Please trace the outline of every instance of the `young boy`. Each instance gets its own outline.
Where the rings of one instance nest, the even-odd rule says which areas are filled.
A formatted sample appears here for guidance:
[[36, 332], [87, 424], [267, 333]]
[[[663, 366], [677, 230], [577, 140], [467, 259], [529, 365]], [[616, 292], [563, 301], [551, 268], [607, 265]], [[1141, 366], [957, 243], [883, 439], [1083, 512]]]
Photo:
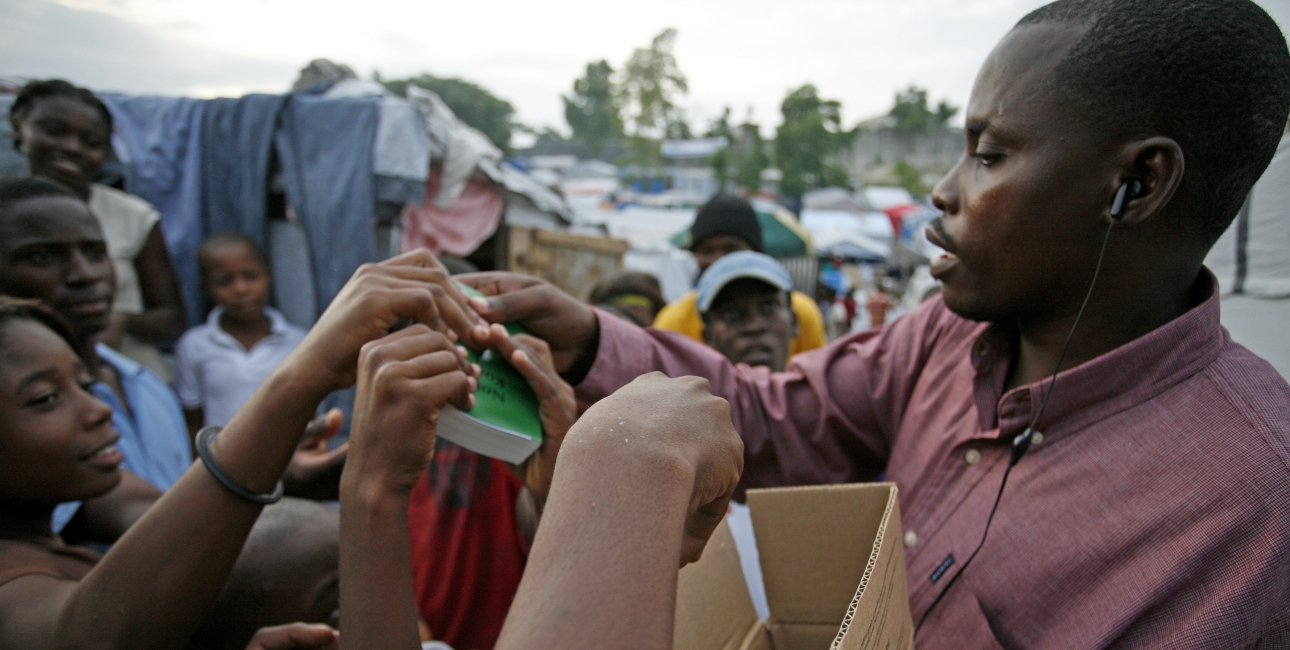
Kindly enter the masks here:
[[267, 305], [271, 281], [270, 274], [260, 249], [250, 237], [239, 233], [219, 232], [209, 236], [197, 250], [206, 295], [216, 305], [205, 323], [189, 330], [179, 341], [176, 352], [178, 369], [176, 387], [190, 432], [194, 434], [204, 426], [223, 426], [306, 336], [305, 330], [287, 322], [281, 313]]

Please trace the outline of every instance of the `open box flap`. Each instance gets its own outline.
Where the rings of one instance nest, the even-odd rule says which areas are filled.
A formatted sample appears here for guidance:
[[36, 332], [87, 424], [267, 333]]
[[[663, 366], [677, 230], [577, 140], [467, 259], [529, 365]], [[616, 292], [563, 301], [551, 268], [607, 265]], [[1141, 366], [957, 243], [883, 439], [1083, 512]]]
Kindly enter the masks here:
[[724, 518], [710, 538], [699, 561], [684, 568], [679, 572], [674, 630], [674, 650], [739, 650], [749, 639], [754, 630], [761, 631], [761, 624], [748, 591], [735, 543], [727, 522]]
[[896, 488], [892, 488], [885, 516], [874, 540], [870, 561], [832, 646], [832, 650], [873, 650], [893, 648], [913, 650], [913, 626], [908, 604], [908, 588], [901, 536], [901, 522]]
[[[876, 549], [875, 538], [895, 498], [895, 486], [892, 482], [748, 490], [747, 494], [772, 621], [781, 624], [820, 624], [836, 626], [846, 617]], [[903, 581], [903, 557], [900, 573]]]

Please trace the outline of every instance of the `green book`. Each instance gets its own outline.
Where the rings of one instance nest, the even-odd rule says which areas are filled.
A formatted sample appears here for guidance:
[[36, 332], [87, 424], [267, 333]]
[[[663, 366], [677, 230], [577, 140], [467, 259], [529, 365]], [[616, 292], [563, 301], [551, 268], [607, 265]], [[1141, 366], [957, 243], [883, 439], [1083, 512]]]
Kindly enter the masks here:
[[[505, 359], [491, 348], [480, 353], [470, 350], [467, 355], [470, 361], [480, 366], [481, 372], [475, 394], [475, 406], [466, 412], [447, 405], [438, 420], [438, 435], [464, 448], [514, 464], [521, 463], [541, 446], [542, 436], [538, 398], [523, 376]], [[517, 323], [508, 323], [504, 325], [510, 335], [530, 332]], [[483, 296], [477, 291], [464, 285], [458, 285], [470, 296]]]

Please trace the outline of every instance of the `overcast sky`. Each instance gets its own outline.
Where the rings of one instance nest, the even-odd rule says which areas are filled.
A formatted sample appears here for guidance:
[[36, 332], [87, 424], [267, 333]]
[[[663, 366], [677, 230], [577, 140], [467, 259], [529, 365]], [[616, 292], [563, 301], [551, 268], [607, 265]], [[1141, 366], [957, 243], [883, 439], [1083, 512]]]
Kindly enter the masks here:
[[[678, 29], [676, 55], [692, 89], [682, 102], [693, 125], [701, 128], [727, 104], [741, 120], [749, 109], [767, 132], [779, 121], [779, 104], [788, 89], [814, 82], [824, 97], [842, 100], [846, 125], [887, 111], [897, 90], [912, 83], [928, 89], [933, 103], [945, 98], [960, 106], [966, 103], [975, 71], [987, 53], [1013, 23], [1044, 0], [663, 0], [623, 3], [594, 0], [475, 0], [466, 2], [283, 0], [0, 0], [0, 73], [33, 77], [59, 76], [96, 89], [208, 97], [287, 89], [304, 63], [321, 56], [349, 65], [365, 78], [378, 69], [386, 79], [427, 72], [473, 80], [515, 105], [519, 121], [565, 129], [561, 99], [589, 61], [606, 58], [615, 68], [665, 27]], [[1290, 25], [1290, 0], [1256, 0], [1285, 28]]]

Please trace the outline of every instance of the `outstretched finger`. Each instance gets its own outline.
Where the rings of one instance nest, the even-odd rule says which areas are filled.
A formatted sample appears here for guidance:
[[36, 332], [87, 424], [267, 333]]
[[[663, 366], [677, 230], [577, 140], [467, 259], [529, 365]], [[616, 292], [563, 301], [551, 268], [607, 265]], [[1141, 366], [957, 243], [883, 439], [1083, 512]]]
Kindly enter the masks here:
[[343, 412], [337, 408], [333, 408], [314, 418], [307, 427], [304, 435], [300, 444], [301, 448], [307, 448], [323, 444], [338, 434], [344, 422]]
[[323, 650], [336, 647], [338, 632], [326, 625], [316, 624], [293, 623], [286, 625], [259, 629], [247, 646], [245, 650], [301, 650], [310, 649]]
[[469, 410], [474, 407], [475, 400], [473, 392], [474, 380], [458, 370], [416, 380], [414, 384], [426, 398], [430, 402], [446, 402], [461, 410]]
[[498, 352], [505, 356], [527, 381], [541, 402], [559, 399], [559, 380], [553, 368], [531, 347], [522, 344], [514, 337], [509, 337], [502, 326], [494, 324], [490, 329], [490, 341]]

